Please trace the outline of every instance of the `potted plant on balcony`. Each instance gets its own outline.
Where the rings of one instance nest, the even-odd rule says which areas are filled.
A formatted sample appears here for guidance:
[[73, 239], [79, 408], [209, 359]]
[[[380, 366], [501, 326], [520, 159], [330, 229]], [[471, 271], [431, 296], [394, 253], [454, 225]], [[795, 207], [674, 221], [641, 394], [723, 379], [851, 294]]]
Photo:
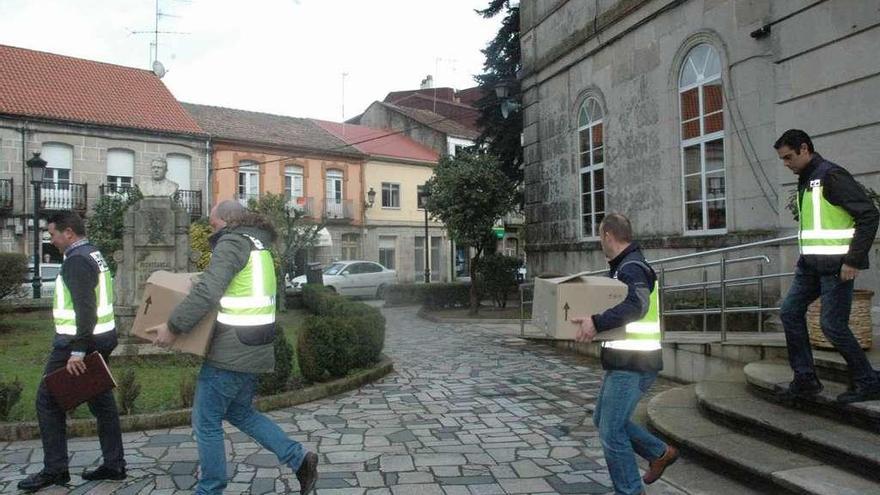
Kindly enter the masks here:
[[[868, 289], [854, 289], [849, 325], [854, 335], [863, 349], [869, 349], [872, 345], [872, 320], [871, 309], [874, 292]], [[821, 328], [820, 320], [821, 314], [821, 298], [817, 298], [808, 308], [807, 315], [807, 326], [811, 344], [814, 348], [823, 349], [833, 349], [833, 344], [827, 340]], [[789, 196], [786, 206], [796, 221], [798, 220], [797, 190], [793, 190]], [[869, 197], [878, 209], [880, 209], [880, 194], [871, 188], [862, 185]]]

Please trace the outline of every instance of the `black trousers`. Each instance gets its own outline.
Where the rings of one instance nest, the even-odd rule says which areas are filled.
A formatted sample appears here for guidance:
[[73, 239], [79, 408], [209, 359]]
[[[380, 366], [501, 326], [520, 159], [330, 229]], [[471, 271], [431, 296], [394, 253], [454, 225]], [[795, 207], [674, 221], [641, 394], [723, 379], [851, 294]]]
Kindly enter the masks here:
[[[57, 403], [48, 391], [42, 380], [37, 391], [36, 407], [44, 454], [44, 470], [48, 473], [56, 473], [68, 471], [69, 459], [67, 445], [66, 413]], [[103, 464], [112, 469], [120, 470], [125, 467], [124, 455], [118, 410], [112, 390], [96, 397], [87, 404], [91, 412], [96, 417], [99, 440], [103, 455]], [[54, 347], [45, 368], [44, 375], [66, 366], [70, 353], [69, 349], [62, 347]], [[95, 339], [104, 341], [96, 344], [96, 348], [91, 349], [87, 352], [99, 351], [108, 363], [112, 351], [116, 344], [116, 339], [114, 335], [112, 339]]]

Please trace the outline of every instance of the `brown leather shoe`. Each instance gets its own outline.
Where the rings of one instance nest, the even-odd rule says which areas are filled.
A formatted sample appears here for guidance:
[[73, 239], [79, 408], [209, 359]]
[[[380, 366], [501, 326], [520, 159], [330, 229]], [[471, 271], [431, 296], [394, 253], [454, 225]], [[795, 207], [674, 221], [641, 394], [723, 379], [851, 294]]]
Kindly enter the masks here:
[[673, 446], [669, 445], [663, 455], [658, 459], [649, 462], [649, 468], [643, 478], [643, 482], [646, 484], [651, 484], [657, 481], [662, 475], [666, 468], [676, 462], [679, 457], [679, 450]]

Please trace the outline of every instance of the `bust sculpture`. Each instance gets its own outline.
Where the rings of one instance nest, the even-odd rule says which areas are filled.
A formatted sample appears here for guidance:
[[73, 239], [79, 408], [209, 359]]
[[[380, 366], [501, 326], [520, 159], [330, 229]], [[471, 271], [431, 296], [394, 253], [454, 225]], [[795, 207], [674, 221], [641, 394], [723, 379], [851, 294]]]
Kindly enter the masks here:
[[177, 191], [179, 187], [177, 183], [170, 180], [166, 179], [168, 165], [166, 159], [158, 158], [151, 161], [151, 180], [147, 181], [143, 181], [138, 185], [143, 196], [147, 197], [151, 196], [166, 197], [174, 195]]

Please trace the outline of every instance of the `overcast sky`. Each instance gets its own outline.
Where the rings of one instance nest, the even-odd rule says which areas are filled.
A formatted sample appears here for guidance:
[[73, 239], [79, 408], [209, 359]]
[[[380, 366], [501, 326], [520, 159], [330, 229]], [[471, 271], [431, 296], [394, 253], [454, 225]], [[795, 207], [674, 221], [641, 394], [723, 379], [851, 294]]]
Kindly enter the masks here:
[[[498, 30], [501, 15], [487, 21], [473, 11], [486, 6], [490, 0], [159, 0], [159, 11], [170, 15], [161, 17], [158, 30], [184, 32], [189, 34], [160, 34], [158, 57], [168, 71], [163, 81], [180, 101], [339, 121], [342, 117], [343, 73], [345, 71], [345, 118], [360, 114], [373, 100], [381, 100], [390, 90], [415, 89], [427, 74], [434, 74], [435, 86], [451, 86], [457, 89], [474, 86], [473, 75], [481, 72], [484, 59], [481, 51]], [[0, 43], [139, 68], [150, 68], [152, 34], [135, 34], [131, 31], [153, 31], [155, 0], [0, 0]]]

